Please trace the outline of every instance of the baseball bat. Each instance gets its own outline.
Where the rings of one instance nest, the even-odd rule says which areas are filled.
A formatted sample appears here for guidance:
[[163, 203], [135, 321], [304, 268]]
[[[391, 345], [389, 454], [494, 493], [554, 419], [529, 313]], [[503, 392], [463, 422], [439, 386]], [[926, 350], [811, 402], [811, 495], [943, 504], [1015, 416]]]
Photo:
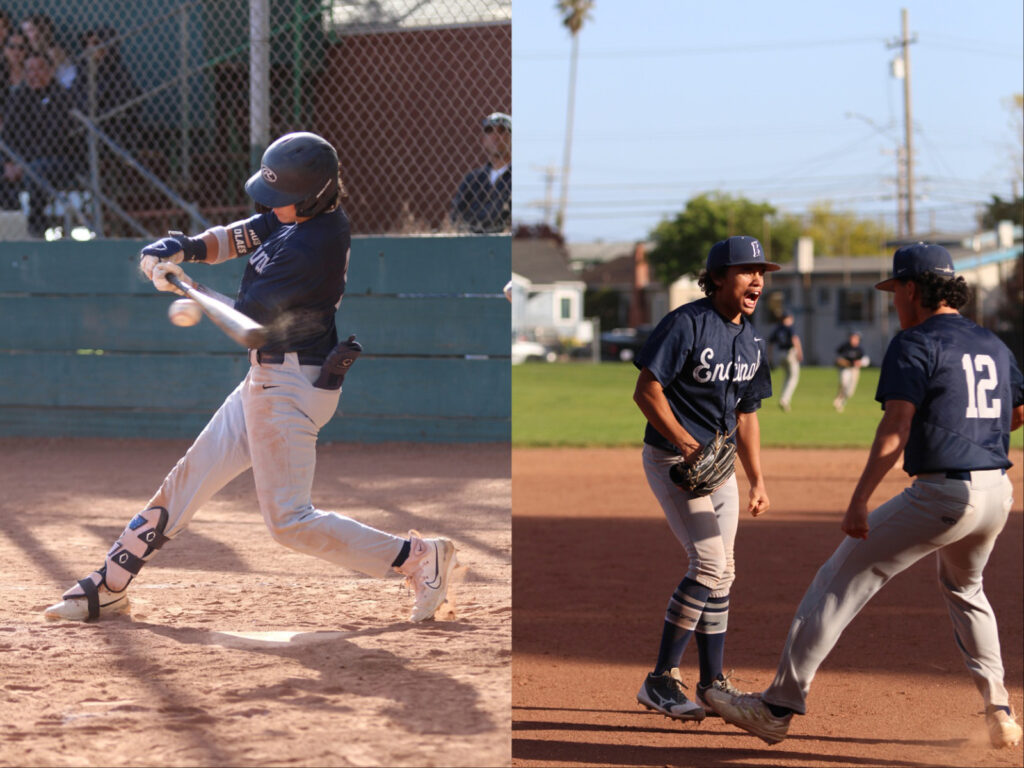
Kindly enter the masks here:
[[187, 297], [195, 301], [212, 322], [222, 329], [226, 335], [243, 347], [255, 349], [265, 345], [268, 336], [266, 328], [233, 307], [211, 296], [212, 291], [199, 283], [190, 285], [173, 275], [166, 275], [167, 281], [184, 292]]

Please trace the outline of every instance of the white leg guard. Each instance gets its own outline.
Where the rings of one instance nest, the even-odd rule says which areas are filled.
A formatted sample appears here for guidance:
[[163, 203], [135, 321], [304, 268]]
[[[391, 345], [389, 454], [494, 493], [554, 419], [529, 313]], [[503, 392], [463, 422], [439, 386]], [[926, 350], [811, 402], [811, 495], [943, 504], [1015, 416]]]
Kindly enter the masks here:
[[87, 621], [96, 619], [103, 613], [121, 612], [128, 608], [127, 587], [156, 550], [169, 540], [164, 534], [168, 520], [168, 512], [164, 507], [154, 506], [145, 510], [134, 517], [108, 552], [103, 566], [78, 582], [63, 594], [61, 602], [47, 609], [44, 614], [47, 619]]

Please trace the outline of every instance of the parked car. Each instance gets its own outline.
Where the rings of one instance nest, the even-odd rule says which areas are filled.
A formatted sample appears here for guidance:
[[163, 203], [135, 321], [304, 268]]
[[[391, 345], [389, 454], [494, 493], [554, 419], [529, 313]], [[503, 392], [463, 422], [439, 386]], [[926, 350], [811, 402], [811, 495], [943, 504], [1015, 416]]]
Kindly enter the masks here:
[[554, 362], [557, 358], [557, 354], [552, 350], [537, 341], [533, 341], [521, 338], [518, 338], [512, 341], [511, 354], [511, 364], [520, 364], [529, 361]]
[[629, 362], [633, 360], [653, 330], [652, 326], [642, 326], [635, 328], [617, 328], [601, 334], [600, 338], [601, 360]]

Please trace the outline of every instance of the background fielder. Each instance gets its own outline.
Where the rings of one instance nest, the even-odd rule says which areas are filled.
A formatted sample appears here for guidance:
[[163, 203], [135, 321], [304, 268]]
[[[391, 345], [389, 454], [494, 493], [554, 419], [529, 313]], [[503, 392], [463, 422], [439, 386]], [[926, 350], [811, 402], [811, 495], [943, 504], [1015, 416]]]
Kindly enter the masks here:
[[[893, 258], [893, 277], [875, 286], [892, 292], [902, 331], [893, 338], [883, 360], [876, 396], [885, 410], [866, 464], [841, 524], [847, 537], [818, 572], [796, 611], [774, 681], [761, 695], [737, 695], [709, 690], [708, 701], [725, 719], [774, 744], [786, 737], [793, 713], [806, 713], [806, 697], [815, 674], [849, 623], [888, 580], [929, 554], [936, 553], [939, 585], [953, 623], [956, 644], [984, 701], [991, 743], [998, 748], [1019, 744], [1023, 731], [1013, 718], [1006, 689], [996, 619], [983, 590], [982, 573], [1012, 505], [1012, 484], [1006, 476], [1010, 432], [1024, 423], [1024, 379], [1010, 350], [996, 336], [957, 312], [969, 299], [964, 278], [955, 277], [951, 256], [942, 246], [920, 243], [898, 249]], [[868, 514], [870, 495], [903, 453], [903, 469], [914, 478], [912, 485]]]
[[234, 307], [275, 331], [270, 341], [258, 350], [250, 350], [251, 367], [245, 379], [232, 392], [144, 508], [129, 524], [108, 552], [103, 566], [65, 592], [62, 601], [44, 611], [48, 619], [85, 620], [128, 609], [128, 585], [154, 552], [183, 530], [201, 505], [245, 469], [252, 468], [260, 509], [273, 538], [288, 547], [373, 576], [384, 576], [393, 568], [406, 575], [416, 592], [412, 621], [431, 619], [444, 600], [455, 561], [455, 546], [445, 538], [424, 539], [412, 531], [407, 539], [366, 526], [350, 518], [315, 508], [311, 502], [317, 433], [336, 411], [345, 372], [362, 349], [352, 337], [339, 345], [334, 317], [345, 289], [350, 245], [350, 223], [340, 204], [343, 189], [336, 152], [328, 142], [312, 133], [290, 133], [276, 140], [263, 155], [260, 171], [246, 182], [246, 192], [268, 211], [225, 227], [216, 227], [197, 237], [172, 236], [143, 248], [140, 267], [160, 291], [177, 291], [166, 279], [169, 273], [188, 280], [178, 263], [184, 260], [216, 263], [243, 256], [249, 258]]
[[779, 401], [780, 408], [787, 413], [791, 410], [792, 399], [799, 381], [800, 367], [803, 361], [803, 353], [801, 340], [794, 328], [794, 319], [791, 312], [786, 311], [771, 335], [769, 340], [778, 350], [784, 353], [786, 369], [786, 379]]
[[861, 345], [861, 334], [856, 331], [850, 331], [846, 341], [836, 349], [836, 364], [838, 372], [838, 384], [837, 395], [833, 402], [833, 407], [839, 412], [843, 411], [847, 402], [852, 398], [855, 393], [861, 369], [870, 364], [870, 359], [865, 353]]

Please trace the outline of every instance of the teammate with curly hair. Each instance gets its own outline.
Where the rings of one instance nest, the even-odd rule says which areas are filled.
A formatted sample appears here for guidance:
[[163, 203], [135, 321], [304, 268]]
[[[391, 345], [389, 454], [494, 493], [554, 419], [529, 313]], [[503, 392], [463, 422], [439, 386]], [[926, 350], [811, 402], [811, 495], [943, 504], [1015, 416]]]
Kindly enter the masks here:
[[[995, 615], [984, 593], [982, 575], [991, 551], [1006, 522], [1012, 503], [1012, 485], [1007, 476], [1010, 432], [1024, 424], [1024, 379], [1011, 351], [995, 335], [958, 313], [969, 298], [964, 278], [955, 275], [951, 255], [940, 245], [920, 243], [897, 249], [893, 259], [893, 276], [875, 287], [892, 293], [902, 330], [892, 340], [883, 359], [876, 395], [884, 410], [868, 459], [850, 500], [841, 527], [847, 536], [818, 572], [796, 611], [773, 683], [760, 694], [737, 694], [716, 690], [708, 691], [708, 702], [725, 719], [773, 745], [785, 739], [794, 713], [806, 714], [806, 699], [815, 673], [861, 608], [892, 578], [929, 554], [936, 554], [939, 587], [952, 619], [955, 641], [984, 702], [990, 740], [996, 748], [1019, 744], [1023, 733], [1009, 706]], [[868, 514], [869, 497], [902, 454], [904, 470], [914, 479], [909, 487]]]

